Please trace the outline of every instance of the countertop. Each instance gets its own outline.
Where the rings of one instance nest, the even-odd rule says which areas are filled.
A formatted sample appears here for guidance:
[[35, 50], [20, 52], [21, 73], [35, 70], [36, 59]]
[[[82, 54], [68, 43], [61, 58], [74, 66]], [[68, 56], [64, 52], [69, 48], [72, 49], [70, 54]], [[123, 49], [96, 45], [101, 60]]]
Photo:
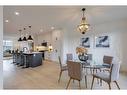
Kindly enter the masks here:
[[36, 54], [41, 53], [43, 52], [25, 52], [22, 54]]

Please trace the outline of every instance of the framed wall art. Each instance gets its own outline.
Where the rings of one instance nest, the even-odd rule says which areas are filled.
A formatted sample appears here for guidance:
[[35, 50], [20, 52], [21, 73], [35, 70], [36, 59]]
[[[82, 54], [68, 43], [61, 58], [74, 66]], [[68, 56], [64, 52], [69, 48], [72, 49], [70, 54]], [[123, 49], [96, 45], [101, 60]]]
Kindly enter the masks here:
[[109, 48], [110, 47], [109, 36], [97, 36], [99, 37], [95, 37], [95, 43], [96, 47], [98, 47]]
[[81, 44], [83, 47], [90, 48], [90, 38], [88, 37], [84, 38], [81, 38]]

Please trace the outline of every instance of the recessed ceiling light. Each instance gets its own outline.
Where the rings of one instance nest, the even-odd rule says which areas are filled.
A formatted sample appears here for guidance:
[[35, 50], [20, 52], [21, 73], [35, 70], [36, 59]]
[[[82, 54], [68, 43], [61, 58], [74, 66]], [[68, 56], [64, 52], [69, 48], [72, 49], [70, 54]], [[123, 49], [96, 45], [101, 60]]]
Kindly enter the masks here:
[[43, 29], [40, 29], [40, 32], [43, 32]]
[[9, 22], [9, 20], [5, 20], [5, 22]]
[[19, 15], [19, 12], [15, 12], [15, 15]]
[[54, 28], [55, 27], [51, 27], [52, 31]]

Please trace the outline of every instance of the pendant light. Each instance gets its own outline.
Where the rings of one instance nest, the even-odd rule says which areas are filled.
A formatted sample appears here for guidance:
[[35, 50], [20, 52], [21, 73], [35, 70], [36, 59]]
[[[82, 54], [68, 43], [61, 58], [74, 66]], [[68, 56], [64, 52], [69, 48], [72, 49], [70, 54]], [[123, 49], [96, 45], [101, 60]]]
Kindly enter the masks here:
[[31, 36], [31, 26], [29, 26], [29, 36], [27, 40], [29, 41], [33, 41], [33, 38]]
[[19, 30], [20, 34], [20, 39], [19, 37], [18, 41], [22, 41], [21, 35], [21, 31], [23, 30]]
[[[23, 41], [27, 41], [27, 38], [26, 40], [25, 34], [23, 40]], [[26, 29], [27, 28], [24, 28], [24, 33]]]
[[84, 15], [85, 10], [87, 9], [84, 8], [82, 9], [83, 15], [80, 25], [78, 25], [77, 30], [83, 34], [85, 34], [87, 32], [90, 25], [90, 23], [89, 25], [86, 21], [86, 17]]

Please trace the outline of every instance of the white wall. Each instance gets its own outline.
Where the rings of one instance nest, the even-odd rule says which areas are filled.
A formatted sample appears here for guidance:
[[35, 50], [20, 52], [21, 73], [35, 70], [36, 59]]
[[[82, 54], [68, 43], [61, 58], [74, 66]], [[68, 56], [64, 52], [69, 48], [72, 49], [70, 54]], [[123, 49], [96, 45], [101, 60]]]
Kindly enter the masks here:
[[3, 54], [2, 49], [3, 51], [3, 8], [4, 7], [0, 6], [0, 89], [4, 88], [3, 87], [3, 68], [2, 64]]
[[62, 34], [61, 36], [61, 30], [55, 30], [53, 31], [52, 32], [52, 36], [51, 37], [52, 41], [51, 41], [53, 48], [53, 50], [51, 56], [51, 60], [56, 61], [58, 61], [58, 56], [60, 56], [61, 52], [61, 46], [62, 48], [61, 43], [62, 39], [61, 41]]

